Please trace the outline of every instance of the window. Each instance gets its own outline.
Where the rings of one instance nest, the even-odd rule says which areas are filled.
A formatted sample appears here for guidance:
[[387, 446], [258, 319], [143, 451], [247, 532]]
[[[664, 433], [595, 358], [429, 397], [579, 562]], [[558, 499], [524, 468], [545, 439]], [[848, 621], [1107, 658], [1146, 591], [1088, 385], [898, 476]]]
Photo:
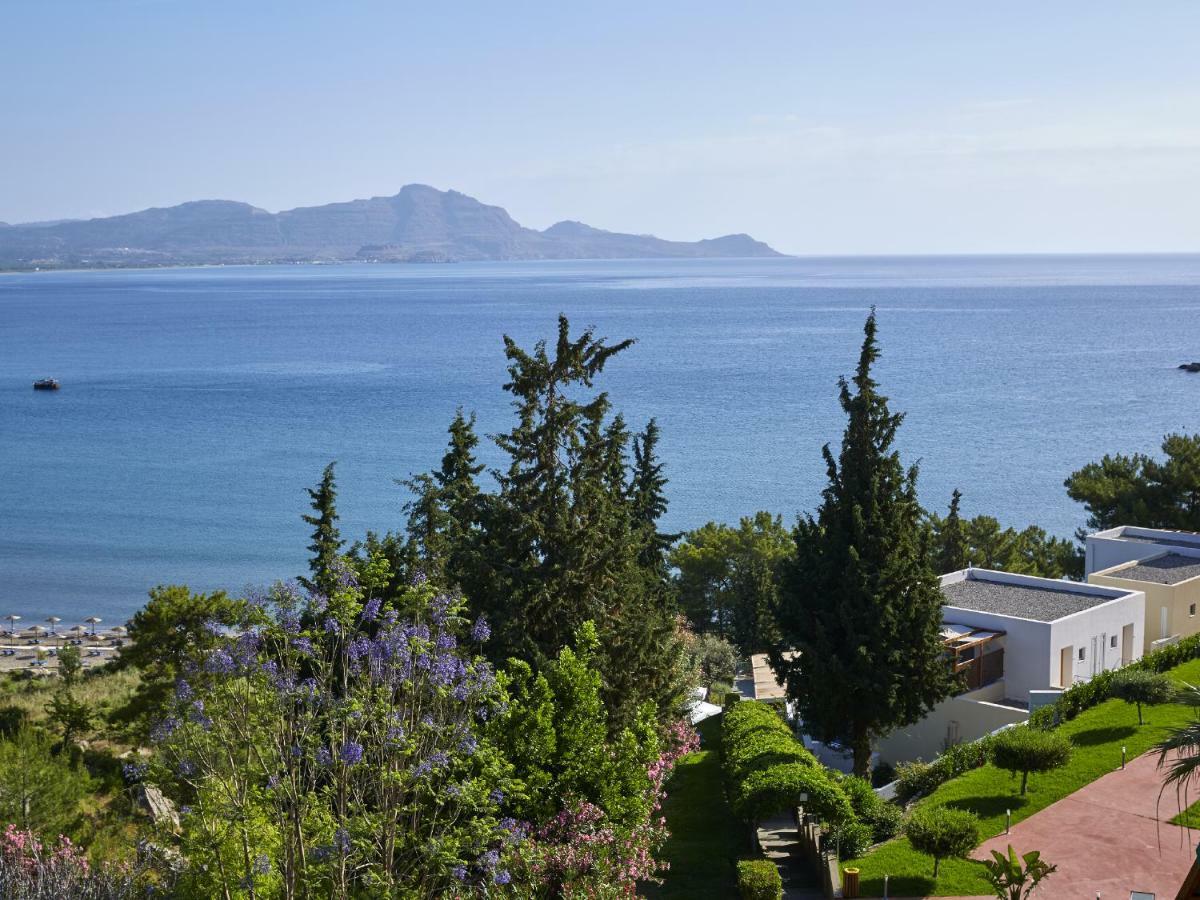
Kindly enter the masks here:
[[1110, 639], [1110, 648], [1116, 648], [1118, 640], [1117, 635], [1113, 634]]
[[1085, 661], [1085, 648], [1081, 646], [1078, 650], [1078, 661]]
[[1192, 617], [1196, 616], [1197, 604], [1196, 603], [1191, 603], [1189, 609], [1189, 616]]

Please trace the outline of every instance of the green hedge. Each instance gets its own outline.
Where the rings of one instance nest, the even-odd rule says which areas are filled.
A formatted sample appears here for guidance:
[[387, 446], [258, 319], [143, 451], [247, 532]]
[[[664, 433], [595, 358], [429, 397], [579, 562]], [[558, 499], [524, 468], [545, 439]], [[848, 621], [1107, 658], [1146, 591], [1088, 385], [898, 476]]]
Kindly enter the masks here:
[[767, 860], [743, 860], [738, 863], [737, 878], [739, 894], [742, 900], [781, 900], [783, 893], [782, 879], [775, 864]]
[[1104, 671], [1089, 680], [1067, 689], [1055, 702], [1037, 710], [1031, 716], [1029, 722], [1031, 727], [1046, 729], [1052, 728], [1063, 721], [1073, 719], [1080, 713], [1112, 697], [1112, 685], [1118, 671], [1140, 670], [1163, 673], [1183, 663], [1200, 657], [1200, 633], [1183, 639], [1149, 654], [1121, 669]]
[[722, 732], [722, 761], [732, 808], [745, 822], [752, 823], [778, 812], [793, 809], [801, 804], [800, 795], [807, 794], [804, 808], [821, 820], [833, 823], [853, 820], [854, 814], [848, 797], [832, 776], [793, 735], [791, 730], [772, 707], [755, 701], [743, 701], [725, 711]]
[[994, 736], [988, 735], [973, 742], [953, 745], [931, 763], [919, 762], [900, 763], [897, 768], [896, 797], [903, 803], [920, 796], [927, 795], [943, 783], [968, 771], [981, 767], [989, 761]]

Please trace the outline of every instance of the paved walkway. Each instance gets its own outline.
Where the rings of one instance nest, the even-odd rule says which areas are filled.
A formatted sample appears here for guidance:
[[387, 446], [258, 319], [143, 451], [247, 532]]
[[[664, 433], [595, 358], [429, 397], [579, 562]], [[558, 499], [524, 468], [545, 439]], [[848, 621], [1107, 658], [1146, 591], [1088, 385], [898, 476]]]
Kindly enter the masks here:
[[1004, 852], [1010, 842], [1018, 853], [1038, 849], [1045, 860], [1058, 866], [1058, 871], [1048, 878], [1035, 897], [1091, 900], [1097, 896], [1125, 900], [1133, 890], [1148, 892], [1166, 900], [1174, 898], [1191, 866], [1199, 833], [1167, 823], [1178, 811], [1173, 793], [1165, 794], [1158, 804], [1162, 776], [1154, 755], [1148, 753], [1130, 762], [1125, 769], [1112, 772], [1012, 827], [1011, 833], [988, 840], [971, 855], [978, 859], [989, 858], [992, 849]]
[[[1094, 900], [1098, 892], [1103, 900], [1125, 900], [1133, 889], [1151, 893], [1161, 900], [1173, 900], [1191, 866], [1200, 831], [1190, 831], [1167, 823], [1178, 811], [1173, 793], [1164, 796], [1158, 805], [1161, 777], [1154, 755], [1146, 754], [1130, 762], [1124, 770], [1114, 771], [1013, 826], [1009, 835], [1002, 834], [983, 843], [971, 856], [986, 860], [993, 849], [1005, 852], [1010, 842], [1019, 853], [1037, 849], [1045, 860], [1059, 867], [1032, 896], [1041, 900]], [[944, 897], [938, 900], [982, 900], [986, 898]]]

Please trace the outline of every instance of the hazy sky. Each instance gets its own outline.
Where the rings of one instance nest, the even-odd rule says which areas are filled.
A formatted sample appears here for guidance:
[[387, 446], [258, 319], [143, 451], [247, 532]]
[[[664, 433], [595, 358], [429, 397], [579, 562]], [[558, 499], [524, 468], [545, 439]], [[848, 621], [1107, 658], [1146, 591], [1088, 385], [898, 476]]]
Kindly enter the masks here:
[[171, 0], [1, 0], [0, 5], [0, 221], [112, 214], [199, 198], [239, 199], [271, 210], [395, 192], [410, 181], [457, 189], [506, 208], [520, 223], [540, 228], [567, 217], [602, 227], [686, 240], [744, 230], [792, 254], [1200, 250], [1200, 3], [1194, 2], [744, 2], [514, 2], [454, 3]]

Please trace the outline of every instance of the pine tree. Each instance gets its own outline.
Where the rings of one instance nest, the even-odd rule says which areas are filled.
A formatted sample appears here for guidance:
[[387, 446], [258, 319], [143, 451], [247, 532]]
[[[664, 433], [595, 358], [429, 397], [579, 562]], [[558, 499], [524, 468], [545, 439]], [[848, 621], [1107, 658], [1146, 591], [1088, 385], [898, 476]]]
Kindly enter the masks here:
[[313, 526], [312, 543], [307, 547], [312, 554], [309, 565], [311, 577], [299, 579], [306, 588], [328, 597], [337, 589], [338, 578], [335, 565], [343, 545], [337, 525], [335, 469], [335, 462], [330, 462], [323, 471], [322, 478], [316, 488], [307, 489], [314, 515], [302, 515], [303, 522]]
[[954, 572], [964, 568], [968, 565], [967, 552], [967, 544], [959, 511], [962, 494], [959, 490], [954, 489], [947, 517], [938, 524], [936, 538], [938, 546], [935, 567], [939, 574]]
[[635, 526], [641, 534], [644, 544], [640, 557], [641, 564], [648, 569], [660, 569], [665, 577], [667, 572], [666, 554], [680, 535], [660, 533], [657, 525], [667, 510], [665, 490], [668, 479], [662, 474], [663, 466], [656, 453], [660, 435], [656, 420], [651, 418], [642, 433], [635, 437], [633, 444], [634, 463], [629, 494]]
[[[841, 739], [853, 749], [855, 774], [867, 775], [873, 739], [917, 720], [953, 690], [940, 639], [942, 597], [930, 558], [916, 493], [917, 467], [905, 469], [892, 445], [903, 415], [891, 413], [870, 372], [879, 354], [874, 309], [865, 324], [865, 337], [853, 385], [840, 381], [840, 403], [848, 418], [840, 453], [836, 459], [827, 444], [823, 451], [829, 477], [817, 515], [802, 517], [795, 531], [797, 555], [787, 568], [777, 617], [781, 639], [772, 652], [773, 663], [787, 676], [788, 695], [797, 702], [806, 729], [822, 740]], [[784, 648], [801, 651], [791, 662], [782, 657]]]

